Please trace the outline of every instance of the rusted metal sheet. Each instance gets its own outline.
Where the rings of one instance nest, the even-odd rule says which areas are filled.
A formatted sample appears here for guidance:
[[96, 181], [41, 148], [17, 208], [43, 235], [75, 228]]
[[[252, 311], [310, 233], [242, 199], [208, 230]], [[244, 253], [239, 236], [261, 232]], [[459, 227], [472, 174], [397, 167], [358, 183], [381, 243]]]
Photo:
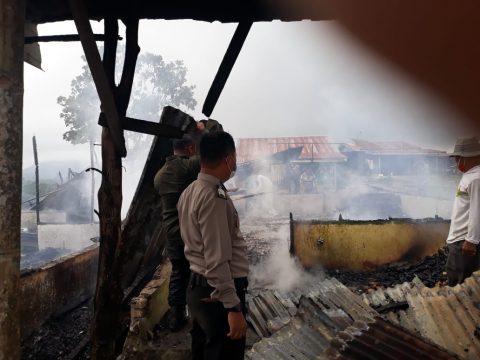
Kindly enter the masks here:
[[332, 346], [335, 350], [329, 349], [328, 354], [328, 358], [339, 359], [376, 359], [381, 360], [392, 359], [406, 360], [429, 359], [457, 359], [456, 355], [426, 341], [414, 334], [398, 326], [388, 322], [380, 318], [375, 318], [375, 322], [368, 324], [357, 323], [338, 334], [336, 339], [332, 342]]
[[302, 291], [295, 291], [288, 293], [281, 293], [277, 291], [262, 291], [248, 298], [248, 319], [262, 339], [253, 345], [252, 349], [246, 354], [246, 359], [254, 360], [287, 359], [425, 359], [455, 359], [454, 355], [425, 341], [417, 335], [398, 326], [387, 322], [336, 279], [332, 278], [310, 284]]
[[449, 227], [449, 221], [441, 220], [417, 220], [400, 219], [396, 220], [356, 221], [305, 221], [291, 220], [293, 225], [293, 238], [291, 235], [291, 250], [299, 260], [302, 265], [308, 268], [316, 265], [320, 265], [327, 269], [358, 270], [365, 270], [377, 268], [398, 261], [415, 261], [436, 253], [440, 247], [444, 246]]
[[388, 142], [373, 142], [357, 139], [353, 139], [353, 144], [346, 144], [346, 146], [352, 150], [357, 151], [364, 151], [368, 152], [372, 154], [381, 155], [428, 155], [447, 156], [446, 152], [438, 150], [432, 149], [423, 148], [406, 142], [396, 142], [392, 141]]
[[[391, 305], [392, 310], [385, 315], [390, 321], [398, 324], [410, 330], [415, 331], [439, 345], [455, 353], [462, 359], [480, 359], [480, 342], [477, 327], [480, 323], [480, 271], [475, 273], [462, 284], [454, 287], [441, 287], [429, 288], [422, 285], [420, 281], [398, 285], [393, 288], [381, 289], [364, 296], [364, 302], [375, 307]], [[397, 304], [405, 301], [409, 306], [403, 310], [395, 311], [391, 304]]]
[[310, 136], [308, 137], [289, 137], [267, 138], [249, 138], [239, 139], [237, 146], [237, 161], [241, 163], [253, 160], [297, 148], [302, 147], [300, 155], [296, 161], [332, 162], [341, 161], [346, 161], [346, 156], [341, 153], [337, 148], [335, 144], [331, 144], [328, 138], [324, 136]]
[[349, 324], [356, 320], [364, 321], [372, 320], [376, 313], [357, 296], [337, 280], [332, 278], [308, 284], [303, 290], [299, 289], [288, 292], [284, 292], [273, 290], [265, 290], [259, 291], [247, 297], [248, 319], [259, 336], [263, 338], [267, 338], [291, 322], [302, 308], [311, 307], [310, 303], [301, 303], [308, 299], [321, 309], [329, 309], [329, 314], [335, 321], [345, 323], [345, 327]]
[[59, 315], [75, 307], [93, 296], [95, 290], [98, 262], [98, 243], [83, 250], [51, 262], [36, 270], [23, 272], [20, 279], [20, 294], [19, 298], [21, 326], [21, 335], [23, 339], [29, 336], [34, 330], [38, 328], [50, 317]]

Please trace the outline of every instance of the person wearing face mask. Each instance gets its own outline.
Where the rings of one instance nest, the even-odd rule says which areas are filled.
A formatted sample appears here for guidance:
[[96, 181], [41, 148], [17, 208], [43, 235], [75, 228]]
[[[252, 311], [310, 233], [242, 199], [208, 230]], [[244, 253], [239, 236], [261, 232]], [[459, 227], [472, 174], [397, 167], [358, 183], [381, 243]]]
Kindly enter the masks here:
[[245, 318], [245, 294], [247, 286], [248, 264], [246, 250], [246, 243], [240, 231], [238, 214], [223, 184], [234, 175], [236, 168], [236, 154], [234, 141], [230, 134], [221, 131], [204, 134], [200, 141], [200, 149], [201, 169], [197, 179], [182, 193], [177, 206], [180, 222], [180, 231], [185, 244], [185, 255], [190, 264], [191, 275], [187, 293], [187, 303], [193, 321], [192, 336], [192, 355], [193, 360], [243, 359], [247, 326]]
[[449, 287], [461, 283], [475, 271], [480, 269], [480, 255], [479, 251], [480, 233], [480, 144], [477, 138], [471, 137], [469, 138], [461, 138], [457, 140], [453, 152], [448, 155], [455, 157], [458, 170], [463, 173], [462, 177], [458, 186], [452, 212], [450, 229], [447, 241], [448, 251], [448, 255], [446, 267]]

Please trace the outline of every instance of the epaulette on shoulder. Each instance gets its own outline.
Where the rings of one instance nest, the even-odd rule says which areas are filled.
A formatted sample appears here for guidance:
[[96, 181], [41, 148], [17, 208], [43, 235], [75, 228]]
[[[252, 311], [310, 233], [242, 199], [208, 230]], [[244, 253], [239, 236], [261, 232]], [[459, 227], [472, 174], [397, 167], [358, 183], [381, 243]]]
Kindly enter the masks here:
[[225, 190], [223, 186], [221, 185], [217, 185], [217, 195], [218, 197], [226, 200], [227, 199], [227, 195]]

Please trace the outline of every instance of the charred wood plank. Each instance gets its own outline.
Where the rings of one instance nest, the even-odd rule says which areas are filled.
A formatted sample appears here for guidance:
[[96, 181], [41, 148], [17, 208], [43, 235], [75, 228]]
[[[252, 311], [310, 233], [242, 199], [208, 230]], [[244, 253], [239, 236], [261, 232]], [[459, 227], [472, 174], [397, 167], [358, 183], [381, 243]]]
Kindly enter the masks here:
[[[169, 138], [181, 138], [184, 133], [181, 129], [170, 125], [156, 123], [147, 121], [128, 117], [124, 117], [123, 128], [125, 130], [162, 137]], [[104, 114], [102, 113], [99, 118], [98, 124], [105, 127], [109, 127], [107, 122]]]
[[[126, 157], [126, 148], [115, 98], [113, 93], [114, 89], [112, 85], [114, 78], [109, 81], [102, 65], [102, 61], [96, 45], [94, 35], [89, 20], [86, 8], [81, 0], [69, 0], [70, 6], [77, 30], [79, 34], [82, 46], [101, 102], [102, 111], [106, 114], [112, 139], [116, 150], [122, 157]], [[115, 42], [119, 35], [115, 34]]]
[[251, 22], [240, 22], [238, 25], [236, 30], [228, 47], [218, 71], [210, 88], [203, 106], [202, 111], [207, 117], [210, 117], [225, 85], [231, 71], [242, 48], [246, 38], [253, 23]]
[[402, 301], [398, 302], [392, 302], [388, 304], [380, 306], [375, 308], [376, 311], [381, 314], [394, 311], [405, 310], [409, 308], [409, 305], [407, 301]]
[[[156, 137], [152, 143], [148, 157], [128, 213], [123, 225], [122, 236], [127, 245], [126, 249], [131, 258], [125, 261], [122, 280], [125, 287], [129, 286], [142, 269], [155, 267], [160, 261], [165, 243], [165, 238], [162, 228], [161, 208], [159, 198], [153, 186], [155, 175], [165, 162], [166, 158], [173, 153], [172, 144], [168, 139]], [[168, 106], [163, 109], [159, 124], [178, 129], [182, 132], [193, 133], [196, 129], [196, 122], [187, 114], [175, 108]]]
[[[66, 34], [64, 35], [55, 35], [33, 36], [25, 36], [24, 44], [31, 44], [41, 42], [69, 42], [80, 41], [80, 36], [76, 34]], [[97, 41], [105, 41], [105, 34], [93, 34], [94, 40]], [[122, 41], [122, 37], [118, 36], [117, 39]]]

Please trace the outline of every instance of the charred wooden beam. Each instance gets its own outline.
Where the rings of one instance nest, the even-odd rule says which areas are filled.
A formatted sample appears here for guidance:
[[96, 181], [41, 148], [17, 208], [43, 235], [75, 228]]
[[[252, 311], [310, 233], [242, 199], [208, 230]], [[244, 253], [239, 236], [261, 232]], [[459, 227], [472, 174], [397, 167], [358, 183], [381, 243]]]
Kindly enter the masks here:
[[[124, 130], [132, 131], [140, 133], [152, 135], [160, 137], [169, 138], [181, 138], [184, 132], [180, 129], [170, 125], [161, 124], [143, 120], [135, 119], [136, 118], [125, 117], [124, 119], [123, 126]], [[104, 114], [102, 113], [99, 118], [98, 124], [105, 127], [108, 127], [108, 125]]]
[[[122, 309], [123, 292], [122, 281], [122, 273], [124, 262], [128, 260], [131, 255], [125, 249], [127, 245], [123, 238], [121, 230], [122, 182], [122, 170], [120, 154], [116, 150], [114, 140], [114, 134], [108, 121], [109, 126], [102, 129], [102, 183], [99, 191], [100, 229], [100, 246], [99, 269], [95, 299], [94, 324], [92, 335], [92, 359], [112, 359], [116, 358], [117, 341], [126, 330], [122, 325], [123, 314]], [[138, 40], [139, 19], [129, 19], [125, 21], [126, 27], [126, 44], [125, 63], [122, 74], [122, 80], [117, 88], [114, 83], [118, 29], [118, 21], [114, 18], [105, 18], [105, 41], [103, 62], [105, 78], [113, 96], [115, 108], [120, 117], [124, 118], [127, 110], [133, 83], [134, 72], [139, 51]], [[109, 120], [108, 113], [105, 120]]]
[[138, 18], [127, 18], [122, 20], [126, 27], [126, 36], [127, 40], [125, 48], [125, 56], [121, 79], [119, 84], [117, 93], [118, 99], [118, 103], [117, 105], [122, 116], [125, 116], [127, 111], [132, 89], [136, 64], [140, 48], [138, 44], [138, 34], [139, 22]]
[[[124, 264], [122, 281], [127, 288], [134, 282], [139, 273], [154, 266], [158, 265], [165, 243], [165, 237], [162, 229], [161, 206], [157, 193], [153, 186], [155, 174], [163, 165], [167, 157], [173, 153], [172, 143], [168, 139], [156, 137], [152, 143], [146, 163], [126, 218], [123, 223], [122, 236], [126, 244], [127, 252], [132, 255]], [[193, 135], [196, 130], [196, 123], [192, 117], [178, 109], [166, 105], [163, 110], [160, 120], [160, 125], [168, 126]]]
[[[80, 0], [69, 0], [70, 7], [72, 12], [77, 30], [79, 34], [84, 51], [101, 103], [102, 110], [106, 115], [113, 142], [117, 151], [122, 157], [126, 157], [126, 151], [125, 142], [121, 127], [120, 119], [114, 97], [112, 83], [114, 80], [109, 81], [105, 73], [92, 30], [84, 3]], [[118, 38], [118, 34], [116, 34], [114, 39]]]
[[[57, 35], [35, 36], [25, 36], [25, 44], [29, 44], [41, 42], [69, 42], [80, 41], [80, 36], [76, 34], [67, 34], [65, 35]], [[105, 41], [105, 34], [93, 34], [95, 41]], [[122, 40], [122, 37], [118, 36], [117, 40]]]
[[221, 64], [216, 75], [208, 93], [202, 109], [203, 114], [210, 117], [225, 85], [231, 71], [242, 48], [246, 38], [252, 25], [252, 22], [240, 22], [238, 25], [236, 30], [228, 47]]
[[0, 127], [1, 131], [0, 142], [0, 288], [0, 359], [21, 359], [20, 344], [19, 293], [20, 263], [20, 229], [21, 207], [23, 116], [23, 47], [25, 12], [25, 0], [0, 0]]

